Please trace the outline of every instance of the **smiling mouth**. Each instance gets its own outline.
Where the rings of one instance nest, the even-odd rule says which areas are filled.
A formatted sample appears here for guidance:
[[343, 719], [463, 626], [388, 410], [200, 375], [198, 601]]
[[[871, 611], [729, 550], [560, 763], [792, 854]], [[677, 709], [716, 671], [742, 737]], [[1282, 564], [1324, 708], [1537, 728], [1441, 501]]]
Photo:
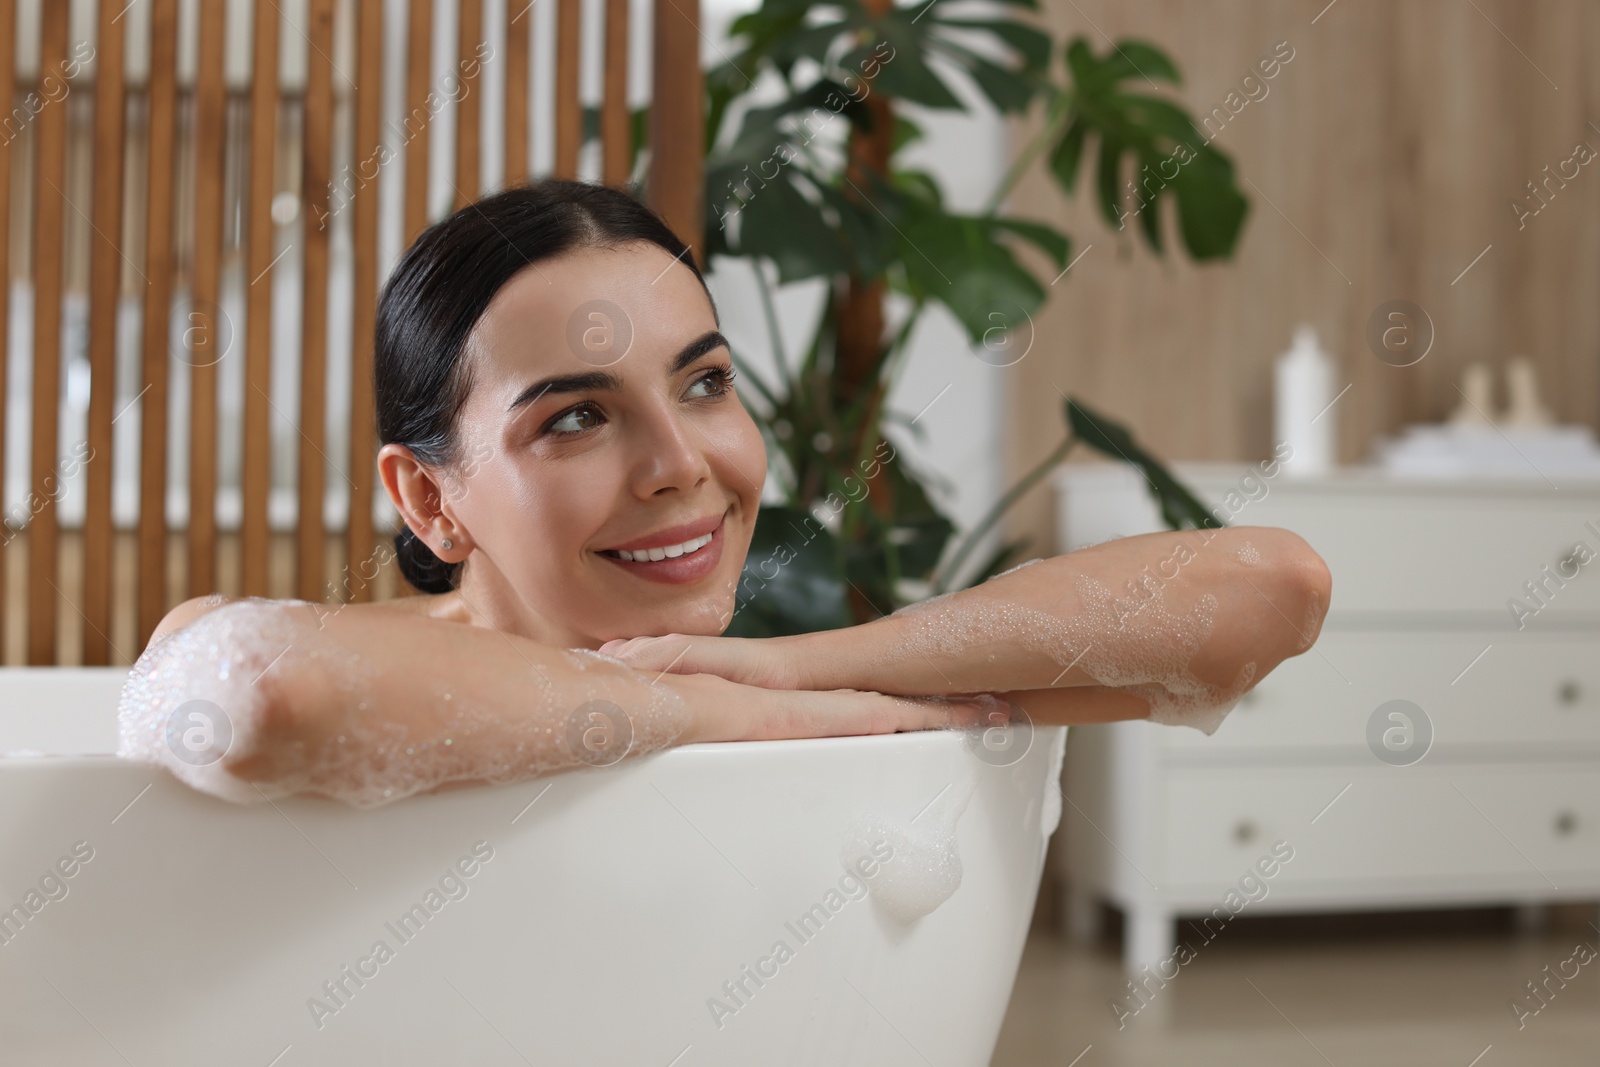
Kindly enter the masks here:
[[623, 550], [602, 550], [601, 554], [614, 558], [632, 562], [657, 562], [667, 559], [676, 559], [696, 554], [710, 544], [715, 534], [708, 533], [674, 545], [633, 551]]

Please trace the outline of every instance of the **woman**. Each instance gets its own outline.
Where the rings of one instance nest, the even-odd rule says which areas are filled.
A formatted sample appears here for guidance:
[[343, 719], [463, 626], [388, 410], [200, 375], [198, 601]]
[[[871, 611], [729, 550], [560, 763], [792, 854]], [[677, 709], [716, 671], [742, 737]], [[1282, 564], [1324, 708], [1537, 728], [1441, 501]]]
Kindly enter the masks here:
[[550, 180], [473, 203], [423, 233], [399, 263], [379, 303], [375, 364], [380, 478], [406, 525], [395, 541], [402, 573], [426, 595], [345, 606], [215, 596], [183, 602], [162, 621], [123, 691], [121, 755], [164, 764], [197, 787], [239, 801], [306, 791], [369, 805], [453, 783], [512, 780], [692, 742], [866, 734], [1003, 721], [1011, 705], [1042, 724], [1073, 724], [1147, 717], [1211, 730], [1243, 691], [1317, 636], [1331, 584], [1323, 561], [1292, 533], [1260, 528], [1135, 536], [1022, 566], [983, 583], [851, 629], [760, 641], [722, 638], [752, 534], [767, 466], [762, 439], [732, 386], [734, 372], [711, 297], [688, 249], [648, 210], [618, 190]]

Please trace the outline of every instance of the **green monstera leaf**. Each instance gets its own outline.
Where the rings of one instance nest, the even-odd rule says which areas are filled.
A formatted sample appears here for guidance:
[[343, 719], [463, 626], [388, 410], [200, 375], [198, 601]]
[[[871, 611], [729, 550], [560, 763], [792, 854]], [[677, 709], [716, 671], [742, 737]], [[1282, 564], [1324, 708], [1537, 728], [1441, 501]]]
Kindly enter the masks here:
[[1186, 111], [1167, 99], [1126, 88], [1129, 81], [1154, 87], [1155, 79], [1178, 83], [1178, 72], [1165, 55], [1143, 41], [1123, 40], [1098, 57], [1081, 37], [1067, 45], [1066, 61], [1073, 78], [1062, 113], [1071, 117], [1048, 154], [1048, 166], [1064, 192], [1072, 194], [1092, 140], [1097, 140], [1096, 195], [1103, 217], [1120, 230], [1134, 218], [1152, 249], [1162, 253], [1161, 204], [1168, 199], [1176, 202], [1180, 234], [1190, 255], [1197, 260], [1231, 257], [1248, 211], [1248, 203], [1235, 182], [1232, 160], [1211, 143]]
[[736, 595], [733, 614], [725, 636], [772, 637], [839, 628], [852, 622], [846, 607], [840, 547], [830, 531], [804, 510], [771, 505], [761, 507]]

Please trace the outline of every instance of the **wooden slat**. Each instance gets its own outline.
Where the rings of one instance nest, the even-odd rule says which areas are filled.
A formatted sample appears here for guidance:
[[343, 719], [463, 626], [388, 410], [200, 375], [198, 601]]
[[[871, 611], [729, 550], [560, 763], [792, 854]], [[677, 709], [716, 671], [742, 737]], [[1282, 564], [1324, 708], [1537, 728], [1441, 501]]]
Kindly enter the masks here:
[[168, 439], [169, 349], [168, 321], [173, 267], [173, 216], [178, 0], [154, 0], [151, 25], [148, 140], [149, 147], [146, 222], [145, 288], [143, 305], [140, 476], [137, 593], [138, 645], [142, 650], [166, 610], [166, 472]]
[[433, 0], [411, 0], [409, 9], [406, 90], [406, 118], [402, 125], [405, 138], [404, 242], [408, 247], [429, 223], [428, 201], [431, 110], [427, 104], [431, 88], [431, 52], [433, 12]]
[[189, 474], [188, 597], [199, 597], [218, 590], [217, 543], [215, 504], [217, 485], [217, 365], [229, 354], [222, 346], [234, 343], [234, 330], [220, 310], [220, 276], [225, 220], [223, 194], [226, 154], [227, 98], [224, 72], [226, 4], [200, 5], [199, 62], [195, 92], [195, 164], [193, 297], [186, 327], [191, 378]]
[[[7, 465], [5, 444], [8, 400], [6, 383], [9, 363], [9, 297], [11, 273], [10, 261], [11, 137], [0, 138], [0, 263], [0, 291], [6, 298], [0, 300], [0, 483]], [[4, 111], [11, 111], [15, 80], [14, 63], [15, 47], [0, 48], [0, 100], [5, 104]], [[0, 0], [0, 39], [15, 42], [16, 16], [14, 0]], [[0, 653], [5, 647], [6, 586], [4, 566], [0, 564]], [[0, 533], [8, 544], [15, 535], [8, 517], [0, 517]]]
[[505, 144], [505, 187], [524, 184], [529, 177], [530, 48], [533, 4], [524, 0], [509, 0], [506, 53]]
[[703, 82], [699, 61], [699, 0], [655, 0], [650, 148], [649, 202], [699, 260], [702, 237]]
[[482, 25], [482, 0], [459, 0], [459, 62], [455, 75], [461, 79], [456, 118], [455, 207], [459, 208], [479, 197], [481, 190], [480, 165], [480, 100], [478, 86], [481, 75], [481, 60], [477, 52], [483, 40]]
[[33, 220], [34, 332], [31, 467], [27, 505], [32, 514], [28, 524], [29, 566], [28, 662], [32, 665], [52, 665], [56, 657], [58, 530], [55, 496], [59, 489], [57, 437], [59, 402], [65, 163], [66, 145], [66, 92], [62, 71], [67, 55], [68, 10], [64, 4], [45, 5], [41, 37], [39, 94], [46, 102], [35, 118], [37, 163]]
[[[114, 3], [102, 3], [99, 11], [95, 77], [94, 164], [90, 272], [89, 354], [91, 373], [91, 390], [88, 417], [87, 499], [84, 532], [84, 632], [82, 663], [87, 666], [110, 666], [113, 519], [112, 512], [112, 421], [115, 416], [117, 314], [124, 259], [121, 251], [125, 136], [124, 61], [124, 24]], [[0, 84], [9, 84], [1, 71]]]
[[[347, 559], [356, 574], [369, 573], [374, 556], [375, 412], [372, 384], [374, 331], [378, 283], [378, 187], [376, 182], [360, 183], [354, 193], [354, 268], [352, 372], [348, 477], [352, 485], [347, 532]], [[381, 140], [382, 52], [382, 0], [360, 0], [357, 69], [355, 158], [364, 158], [377, 150]], [[361, 603], [373, 599], [372, 582], [351, 580], [351, 600]]]
[[579, 93], [581, 0], [557, 0], [554, 110], [555, 132], [554, 177], [577, 178], [582, 119]]
[[623, 185], [629, 177], [632, 151], [631, 126], [627, 99], [629, 58], [629, 0], [606, 0], [605, 55], [604, 91], [601, 114], [602, 179], [605, 184], [615, 186]]
[[303, 295], [296, 577], [298, 598], [318, 602], [324, 599], [325, 522], [326, 386], [328, 287], [328, 254], [333, 102], [331, 82], [332, 68], [334, 0], [310, 0], [307, 86], [304, 97], [303, 198], [305, 205], [304, 224]]
[[271, 276], [274, 257], [271, 203], [274, 193], [274, 154], [277, 132], [280, 13], [273, 0], [257, 0], [255, 6], [251, 112], [250, 176], [248, 185], [246, 385], [242, 474], [241, 589], [243, 596], [269, 596], [268, 582], [271, 401]]

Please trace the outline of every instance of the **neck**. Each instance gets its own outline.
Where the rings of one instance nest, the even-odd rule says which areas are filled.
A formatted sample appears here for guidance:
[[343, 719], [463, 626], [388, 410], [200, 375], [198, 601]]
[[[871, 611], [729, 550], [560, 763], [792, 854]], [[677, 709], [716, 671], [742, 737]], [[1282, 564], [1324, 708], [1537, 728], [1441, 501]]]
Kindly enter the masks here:
[[553, 623], [538, 613], [515, 592], [511, 584], [480, 551], [472, 554], [462, 565], [457, 591], [446, 595], [445, 616], [501, 633], [518, 635], [557, 648], [598, 648], [599, 644], [565, 627]]

